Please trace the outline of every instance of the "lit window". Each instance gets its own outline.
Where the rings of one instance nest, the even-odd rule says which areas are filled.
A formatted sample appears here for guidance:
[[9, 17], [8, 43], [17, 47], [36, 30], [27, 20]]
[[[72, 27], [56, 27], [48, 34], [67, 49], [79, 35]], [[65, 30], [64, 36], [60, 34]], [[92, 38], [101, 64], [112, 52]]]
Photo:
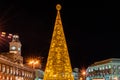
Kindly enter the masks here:
[[7, 66], [7, 67], [6, 70], [7, 68], [7, 73], [9, 73], [9, 66]]
[[2, 65], [2, 72], [5, 72], [5, 65]]
[[93, 69], [90, 70], [93, 71]]
[[95, 70], [98, 70], [97, 66], [96, 68], [95, 66]]
[[113, 65], [114, 70], [116, 67], [116, 65]]
[[105, 69], [103, 65], [102, 69], [104, 70]]
[[1, 63], [0, 65], [0, 72], [1, 70]]
[[22, 76], [24, 76], [24, 71], [22, 71]]
[[12, 74], [12, 67], [10, 67], [10, 74]]
[[18, 76], [18, 69], [16, 67], [15, 72]]
[[120, 70], [120, 65], [118, 65], [118, 69]]
[[99, 69], [102, 70], [101, 66]]
[[18, 77], [16, 75], [15, 80], [18, 80]]
[[7, 75], [7, 80], [9, 80], [9, 77]]
[[106, 69], [108, 69], [108, 66], [105, 66]]
[[13, 80], [11, 75], [10, 80]]
[[5, 76], [3, 75], [2, 79], [5, 80]]
[[89, 70], [88, 68], [88, 72], [91, 72], [90, 68]]
[[13, 67], [13, 74], [15, 74], [15, 67]]
[[109, 65], [109, 68], [111, 68], [111, 65]]

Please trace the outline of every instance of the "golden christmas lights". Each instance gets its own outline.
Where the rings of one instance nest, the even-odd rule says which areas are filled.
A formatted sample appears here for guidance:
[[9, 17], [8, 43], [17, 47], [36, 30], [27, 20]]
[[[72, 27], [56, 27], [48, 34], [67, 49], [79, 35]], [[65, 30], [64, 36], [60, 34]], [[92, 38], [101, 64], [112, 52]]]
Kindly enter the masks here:
[[57, 14], [55, 24], [53, 33], [51, 43], [49, 52], [47, 62], [45, 71], [44, 76], [44, 80], [74, 80], [72, 73], [71, 65], [68, 52], [67, 46], [65, 38], [63, 29], [62, 24], [61, 18], [60, 16], [60, 12], [59, 12], [61, 8], [60, 4], [59, 3], [56, 7], [57, 11]]

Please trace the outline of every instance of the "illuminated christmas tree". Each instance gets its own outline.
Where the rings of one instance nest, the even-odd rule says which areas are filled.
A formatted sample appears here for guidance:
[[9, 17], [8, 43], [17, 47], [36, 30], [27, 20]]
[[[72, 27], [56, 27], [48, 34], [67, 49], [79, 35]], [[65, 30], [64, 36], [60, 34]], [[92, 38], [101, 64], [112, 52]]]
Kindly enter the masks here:
[[51, 43], [49, 52], [47, 62], [45, 71], [44, 76], [44, 80], [74, 80], [72, 72], [71, 64], [70, 62], [69, 55], [66, 42], [64, 33], [61, 19], [60, 14], [61, 6], [59, 4], [56, 6], [57, 12], [57, 14], [55, 24], [53, 33]]

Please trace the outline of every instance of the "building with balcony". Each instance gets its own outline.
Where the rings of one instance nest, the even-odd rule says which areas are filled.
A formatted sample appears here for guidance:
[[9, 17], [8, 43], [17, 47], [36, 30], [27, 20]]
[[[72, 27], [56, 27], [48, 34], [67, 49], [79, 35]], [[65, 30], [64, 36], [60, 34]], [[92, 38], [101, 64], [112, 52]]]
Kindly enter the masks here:
[[87, 73], [86, 78], [86, 80], [120, 80], [120, 59], [118, 58], [111, 58], [109, 59], [108, 59], [96, 62], [87, 68], [86, 73]]
[[40, 69], [35, 69], [35, 80], [43, 80], [44, 75], [44, 71]]
[[0, 80], [34, 80], [34, 69], [31, 68], [23, 64], [23, 57], [21, 55], [21, 42], [19, 40], [19, 36], [17, 35], [13, 35], [12, 41], [8, 44], [10, 44], [9, 48], [9, 52], [5, 53], [0, 53]]
[[74, 80], [79, 80], [80, 76], [80, 73], [79, 68], [74, 68], [73, 71]]

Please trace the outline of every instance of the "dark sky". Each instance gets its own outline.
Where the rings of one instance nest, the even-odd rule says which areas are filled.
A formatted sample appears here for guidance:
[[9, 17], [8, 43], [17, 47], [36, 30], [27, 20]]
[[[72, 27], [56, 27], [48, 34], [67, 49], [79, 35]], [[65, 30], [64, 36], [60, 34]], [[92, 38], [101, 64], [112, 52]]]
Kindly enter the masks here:
[[116, 27], [113, 22], [117, 14], [116, 13], [113, 9], [110, 3], [110, 2], [85, 0], [81, 1], [72, 0], [68, 1], [64, 0], [38, 0], [40, 1], [33, 0], [29, 0], [27, 1], [23, 0], [12, 1], [0, 0], [0, 31], [4, 31], [8, 33], [19, 34], [22, 45], [22, 56], [24, 57], [33, 55], [36, 56], [41, 56], [45, 57], [46, 60], [48, 53], [51, 39], [56, 15], [56, 4], [59, 3], [62, 5], [61, 15], [64, 31], [66, 38], [67, 43], [70, 57], [71, 61], [72, 67], [80, 67], [84, 66], [86, 67], [95, 62], [101, 60], [108, 59], [106, 58], [111, 58], [120, 57], [120, 43], [119, 34], [120, 36], [119, 28]]

